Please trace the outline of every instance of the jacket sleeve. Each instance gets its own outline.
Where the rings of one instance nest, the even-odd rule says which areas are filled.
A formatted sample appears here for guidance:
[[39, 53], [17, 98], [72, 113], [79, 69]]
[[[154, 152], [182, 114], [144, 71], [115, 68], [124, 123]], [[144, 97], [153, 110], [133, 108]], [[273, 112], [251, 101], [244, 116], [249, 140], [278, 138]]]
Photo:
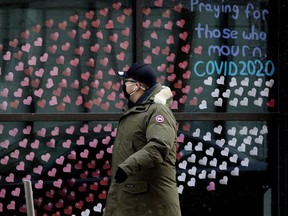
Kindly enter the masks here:
[[153, 105], [153, 111], [149, 117], [147, 126], [146, 133], [147, 144], [140, 150], [134, 153], [121, 164], [119, 165], [129, 176], [133, 175], [139, 171], [151, 168], [163, 162], [172, 148], [174, 148], [176, 137], [176, 122], [174, 117], [172, 113], [167, 106], [158, 104]]

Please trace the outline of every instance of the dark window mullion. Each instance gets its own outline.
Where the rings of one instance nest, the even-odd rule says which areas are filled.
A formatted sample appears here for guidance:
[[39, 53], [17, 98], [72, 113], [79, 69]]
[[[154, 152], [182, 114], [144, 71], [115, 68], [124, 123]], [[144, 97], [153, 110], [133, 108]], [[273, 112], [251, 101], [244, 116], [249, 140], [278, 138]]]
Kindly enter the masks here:
[[[117, 121], [122, 115], [122, 113], [64, 113], [52, 114], [22, 113], [16, 114], [0, 114], [0, 122], [14, 121]], [[179, 112], [175, 112], [175, 116], [178, 121], [280, 121], [285, 119], [285, 117], [278, 113], [268, 113], [270, 114], [264, 113], [199, 113]]]
[[135, 61], [141, 61], [143, 57], [143, 46], [144, 36], [142, 23], [143, 21], [142, 9], [143, 5], [143, 0], [138, 0], [136, 1], [131, 1], [133, 2], [134, 12], [134, 18], [135, 16], [134, 23], [135, 34], [134, 37], [134, 41], [135, 49], [134, 47], [135, 53]]

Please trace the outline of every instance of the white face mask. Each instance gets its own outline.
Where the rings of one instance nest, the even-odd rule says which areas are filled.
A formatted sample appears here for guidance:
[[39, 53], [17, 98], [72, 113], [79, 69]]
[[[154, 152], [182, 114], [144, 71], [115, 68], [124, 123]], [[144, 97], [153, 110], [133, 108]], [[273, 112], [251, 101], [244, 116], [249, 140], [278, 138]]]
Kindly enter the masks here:
[[[139, 89], [137, 86], [136, 86], [133, 88], [131, 93], [128, 93], [127, 91], [127, 87], [131, 86], [135, 84], [136, 85], [137, 81], [136, 82], [134, 81], [130, 82], [128, 81], [127, 80], [124, 84], [123, 88], [124, 94], [127, 99], [129, 99], [129, 97], [136, 93]], [[140, 89], [144, 90], [145, 91], [146, 89], [144, 87], [140, 86]]]
[[132, 90], [132, 92], [128, 95], [132, 96], [135, 92], [136, 94], [136, 92], [138, 89], [136, 85]]
[[[138, 91], [139, 88], [136, 86], [135, 86], [132, 91], [129, 95], [131, 96], [132, 95], [137, 91]], [[145, 91], [146, 89], [144, 87], [140, 86], [141, 89]], [[125, 87], [130, 86], [134, 84], [137, 84], [135, 83], [131, 84], [125, 85], [127, 86]]]
[[125, 83], [124, 86], [125, 84], [125, 89], [124, 93], [127, 93], [125, 94], [131, 96], [132, 95], [138, 90], [137, 87], [138, 86], [136, 86], [133, 88], [131, 93], [128, 93], [127, 91], [127, 87], [134, 85], [135, 85], [137, 84], [135, 83]]

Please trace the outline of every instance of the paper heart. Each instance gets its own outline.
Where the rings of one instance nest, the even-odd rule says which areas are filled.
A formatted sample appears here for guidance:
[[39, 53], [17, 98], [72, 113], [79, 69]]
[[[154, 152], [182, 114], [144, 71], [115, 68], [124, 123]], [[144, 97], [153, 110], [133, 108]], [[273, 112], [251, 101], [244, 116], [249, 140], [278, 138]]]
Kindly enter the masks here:
[[124, 36], [129, 37], [130, 33], [130, 28], [128, 27], [124, 28], [126, 29], [121, 30], [121, 34]]
[[245, 78], [243, 78], [245, 79], [240, 82], [242, 86], [249, 86], [249, 78], [247, 77]]
[[173, 35], [169, 35], [167, 41], [166, 39], [166, 43], [170, 45], [170, 44], [174, 44], [174, 36]]
[[[55, 168], [51, 169], [53, 170], [48, 171], [48, 176], [53, 177], [55, 177], [57, 172], [57, 169]], [[63, 169], [63, 171], [64, 171], [64, 170]]]
[[157, 19], [157, 20], [153, 22], [153, 26], [157, 28], [160, 28], [161, 27], [161, 23], [162, 23], [161, 19]]
[[57, 45], [50, 45], [52, 46], [48, 46], [48, 51], [52, 53], [53, 54], [55, 54], [58, 48]]
[[5, 81], [13, 81], [14, 77], [14, 74], [11, 72], [9, 72], [5, 77]]
[[145, 59], [144, 57], [144, 63], [147, 64], [151, 64], [152, 62], [152, 56], [151, 55], [147, 55]]
[[[188, 32], [183, 32], [179, 34], [179, 38], [185, 41], [186, 41], [186, 40], [188, 36]], [[196, 53], [196, 54], [200, 54], [198, 53]], [[194, 51], [195, 52], [195, 48]], [[197, 50], [196, 49], [196, 51], [197, 51]], [[201, 54], [201, 51], [200, 53]]]
[[123, 24], [126, 18], [126, 16], [125, 15], [121, 15], [116, 17], [117, 22], [121, 23], [122, 24]]
[[2, 102], [4, 103], [0, 103], [0, 109], [5, 110], [3, 111], [7, 110], [8, 103], [5, 101]]
[[11, 158], [13, 158], [18, 159], [19, 157], [20, 151], [18, 149], [14, 150], [14, 151], [10, 153]]
[[161, 53], [164, 55], [167, 55], [168, 56], [170, 51], [170, 47], [167, 46], [161, 49]]
[[101, 212], [102, 210], [102, 205], [103, 204], [99, 203], [97, 205], [93, 207], [93, 210], [96, 212]]
[[184, 169], [185, 170], [187, 166], [187, 161], [182, 161], [182, 162], [178, 164], [178, 166], [180, 169]]
[[[151, 21], [150, 20], [146, 20], [142, 22], [142, 26], [143, 28], [147, 28], [148, 29], [151, 23]], [[156, 39], [157, 38], [156, 33], [157, 32], [153, 32], [153, 34], [151, 34], [151, 37]]]
[[270, 99], [272, 100], [269, 100], [266, 104], [268, 107], [273, 108], [275, 107], [275, 99]]
[[186, 69], [187, 65], [188, 67], [188, 62], [186, 61], [182, 61], [184, 62], [181, 62], [178, 64], [179, 68], [184, 69]]
[[[53, 32], [55, 33], [50, 33], [49, 37], [53, 40], [56, 41], [57, 41], [59, 37], [59, 33], [57, 32]], [[23, 48], [22, 49], [24, 52]]]
[[201, 46], [197, 46], [199, 47], [194, 48], [194, 53], [200, 55], [202, 54], [203, 47]]
[[[0, 160], [0, 163], [3, 165], [7, 165], [9, 160], [9, 158], [10, 157], [6, 156]], [[2, 146], [1, 145], [1, 147], [2, 147]]]
[[32, 26], [32, 30], [36, 33], [39, 33], [41, 29], [41, 25], [37, 24], [39, 25]]
[[113, 29], [114, 28], [114, 24], [113, 20], [108, 20], [108, 21], [105, 26], [106, 29]]
[[10, 41], [9, 42], [9, 46], [14, 47], [12, 48], [16, 48], [18, 44], [18, 39], [14, 39]]
[[177, 180], [181, 182], [181, 181], [184, 182], [185, 182], [186, 178], [186, 174], [184, 173], [180, 173], [182, 174], [178, 176], [177, 179]]
[[71, 207], [73, 206], [68, 206], [64, 209], [64, 213], [67, 215], [72, 215], [73, 208]]
[[184, 95], [179, 99], [179, 103], [184, 104], [186, 103], [187, 97], [188, 96]]
[[228, 177], [226, 176], [223, 177], [223, 178], [219, 180], [219, 183], [223, 185], [227, 185], [228, 181]]
[[0, 192], [0, 196], [1, 198], [5, 198], [6, 194], [6, 189], [1, 189]]
[[9, 89], [8, 88], [4, 88], [1, 92], [0, 90], [0, 96], [4, 97], [8, 97]]
[[7, 61], [11, 60], [11, 53], [12, 52], [8, 51], [3, 55], [3, 60]]
[[174, 11], [179, 12], [177, 13], [181, 13], [183, 7], [181, 3], [179, 3], [179, 4], [174, 6]]
[[237, 150], [240, 152], [245, 152], [246, 150], [246, 146], [243, 142], [240, 146], [238, 146]]
[[222, 76], [216, 80], [217, 84], [222, 85], [224, 85], [225, 78], [226, 77]]
[[142, 13], [147, 16], [151, 13], [151, 8], [147, 7], [143, 7], [142, 9]]
[[26, 148], [28, 141], [27, 139], [24, 139], [19, 142], [19, 147]]
[[41, 156], [41, 160], [45, 161], [43, 162], [48, 162], [51, 156], [50, 153], [46, 153], [46, 154]]
[[48, 19], [50, 20], [46, 20], [44, 24], [46, 27], [51, 28], [52, 28], [53, 24], [54, 24], [54, 20], [52, 19]]
[[158, 55], [160, 51], [160, 47], [158, 46], [156, 46], [156, 47], [152, 49], [152, 53], [156, 55]]
[[162, 11], [162, 17], [165, 18], [170, 18], [171, 12], [171, 10], [170, 9], [166, 9], [163, 13]]
[[71, 16], [70, 16], [69, 20], [73, 23], [76, 24], [74, 23], [78, 23], [77, 22], [79, 18], [80, 17], [76, 14]]
[[217, 167], [217, 160], [218, 159], [214, 158], [209, 162], [209, 165], [213, 167]]
[[110, 103], [109, 102], [104, 102], [106, 103], [102, 103], [100, 107], [102, 107], [100, 108], [106, 111], [109, 109]]
[[14, 179], [15, 177], [13, 173], [10, 173], [5, 179], [6, 182], [10, 182], [10, 183], [14, 182]]
[[263, 99], [261, 98], [257, 98], [259, 99], [254, 100], [254, 105], [261, 107], [263, 102]]
[[77, 145], [84, 145], [85, 143], [85, 137], [84, 136], [80, 136], [78, 140], [76, 142]]
[[223, 147], [225, 143], [225, 139], [221, 138], [223, 139], [217, 139], [216, 141], [216, 145], [220, 146], [222, 148]]
[[9, 201], [11, 202], [7, 205], [7, 209], [10, 210], [15, 210], [16, 202], [12, 200], [13, 201]]
[[264, 138], [261, 134], [259, 137], [255, 138], [255, 143], [259, 144], [263, 144], [263, 140]]
[[163, 0], [155, 0], [154, 5], [157, 7], [162, 7], [163, 3]]
[[124, 52], [120, 52], [120, 53], [116, 55], [116, 59], [122, 61], [126, 60], [125, 59], [125, 53]]
[[99, 60], [99, 62], [102, 66], [106, 67], [109, 61], [107, 57], [104, 58]]
[[242, 160], [241, 163], [242, 166], [248, 167], [249, 163], [249, 159], [247, 158], [246, 158]]
[[[268, 132], [268, 130], [267, 125], [263, 125], [261, 130], [260, 133], [261, 134], [267, 134]], [[0, 124], [0, 126], [1, 126], [1, 125]]]
[[234, 163], [236, 163], [238, 159], [238, 155], [237, 154], [233, 154], [233, 155], [229, 157], [229, 160]]
[[34, 42], [33, 44], [37, 47], [37, 46], [40, 47], [42, 46], [43, 40], [41, 37], [38, 37]]
[[187, 44], [186, 45], [181, 47], [181, 51], [187, 54], [188, 54], [190, 50], [190, 46], [191, 45]]
[[86, 32], [82, 34], [82, 38], [85, 40], [89, 40], [91, 35], [91, 31], [87, 30]]
[[170, 62], [174, 62], [176, 55], [174, 53], [170, 53], [170, 55], [166, 57], [167, 61]]
[[13, 137], [15, 137], [16, 136], [18, 132], [18, 128], [14, 128], [14, 129], [9, 130], [8, 134]]
[[179, 185], [177, 188], [178, 193], [181, 194], [183, 193], [184, 187], [183, 185]]
[[122, 101], [120, 101], [116, 103], [115, 102], [115, 107], [119, 109], [122, 109], [124, 106], [124, 101], [120, 100]]
[[157, 69], [159, 72], [163, 72], [165, 70], [166, 66], [165, 64], [161, 64], [161, 65], [157, 67]]
[[219, 169], [222, 170], [227, 170], [227, 163], [228, 162], [224, 161], [220, 164], [222, 165], [219, 165]]
[[214, 148], [212, 147], [211, 147], [205, 151], [206, 155], [211, 156], [213, 156], [214, 152]]
[[151, 34], [151, 38], [156, 39], [158, 39], [158, 36], [156, 32], [154, 30]]
[[83, 29], [86, 29], [88, 23], [87, 20], [82, 20], [84, 21], [80, 21], [78, 24], [79, 27]]
[[93, 58], [91, 58], [86, 62], [86, 66], [91, 67], [91, 68], [95, 67], [95, 63]]
[[181, 28], [183, 28], [185, 24], [186, 21], [183, 19], [176, 21], [176, 25]]
[[[64, 65], [65, 61], [65, 58], [62, 54], [60, 57], [56, 59], [56, 63], [60, 65]], [[58, 74], [57, 73], [57, 75], [58, 75]]]
[[93, 19], [95, 12], [93, 10], [85, 13], [85, 17], [91, 20]]

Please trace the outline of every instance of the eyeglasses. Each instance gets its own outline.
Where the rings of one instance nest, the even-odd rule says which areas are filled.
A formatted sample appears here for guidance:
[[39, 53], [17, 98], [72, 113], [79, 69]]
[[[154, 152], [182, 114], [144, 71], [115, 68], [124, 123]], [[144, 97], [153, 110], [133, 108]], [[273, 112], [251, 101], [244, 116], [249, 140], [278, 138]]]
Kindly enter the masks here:
[[131, 79], [123, 79], [124, 84], [129, 83], [137, 83], [138, 81]]

